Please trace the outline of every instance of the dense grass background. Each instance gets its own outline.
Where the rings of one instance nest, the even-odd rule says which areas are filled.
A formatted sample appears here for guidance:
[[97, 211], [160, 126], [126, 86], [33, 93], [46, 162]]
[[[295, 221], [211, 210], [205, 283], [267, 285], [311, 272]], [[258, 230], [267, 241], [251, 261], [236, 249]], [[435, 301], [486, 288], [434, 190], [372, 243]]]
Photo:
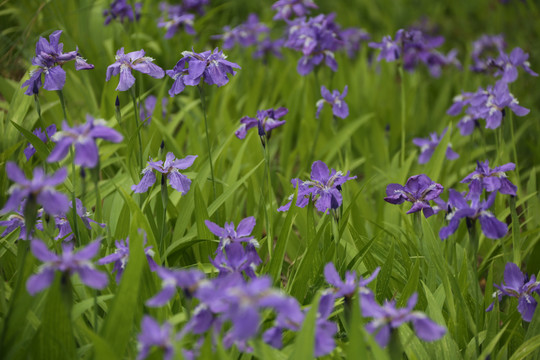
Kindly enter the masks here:
[[[105, 83], [105, 71], [120, 46], [131, 52], [143, 48], [163, 69], [172, 69], [184, 49], [199, 52], [222, 45], [209, 37], [220, 33], [223, 25], [239, 25], [254, 11], [280, 36], [284, 24], [272, 22], [271, 1], [212, 1], [206, 15], [195, 21], [196, 37], [181, 33], [167, 41], [157, 26], [158, 2], [145, 1], [139, 23], [103, 25], [102, 12], [108, 1], [23, 1], [3, 3], [0, 12], [1, 33], [0, 104], [0, 167], [13, 160], [28, 170], [43, 163], [50, 149], [43, 146], [28, 164], [22, 152], [29, 139], [17, 127], [30, 131], [39, 125], [34, 100], [22, 90], [38, 38], [60, 28], [65, 50], [78, 49], [96, 69], [79, 73], [66, 65], [67, 79], [64, 92], [69, 120], [82, 124], [87, 113], [105, 119], [125, 136], [123, 144], [101, 143], [99, 189], [104, 229], [94, 226], [90, 232], [80, 225], [82, 244], [103, 235], [102, 256], [114, 250], [114, 240], [130, 236], [133, 245], [143, 240], [137, 229], [145, 230], [149, 244], [158, 250], [163, 215], [166, 219], [165, 249], [155, 258], [174, 268], [197, 267], [211, 273], [208, 256], [213, 254], [218, 243], [203, 223], [207, 218], [219, 224], [255, 215], [258, 223], [253, 233], [260, 242], [261, 274], [272, 274], [275, 284], [307, 306], [317, 299], [317, 292], [327, 286], [321, 270], [333, 257], [331, 217], [318, 214], [312, 206], [283, 213], [275, 211], [292, 191], [291, 177], [308, 178], [312, 161], [318, 160], [359, 177], [343, 187], [343, 219], [340, 223], [341, 246], [339, 270], [351, 269], [365, 275], [382, 266], [378, 279], [370, 285], [379, 301], [394, 298], [402, 306], [413, 292], [420, 293], [417, 307], [449, 330], [442, 340], [427, 344], [416, 338], [408, 325], [399, 329], [406, 358], [526, 358], [540, 346], [540, 316], [538, 310], [531, 324], [522, 321], [513, 298], [487, 314], [484, 310], [492, 302], [493, 282], [501, 283], [505, 262], [514, 261], [530, 275], [540, 272], [540, 199], [538, 193], [540, 149], [540, 94], [538, 80], [521, 71], [518, 79], [510, 89], [530, 114], [522, 118], [513, 117], [514, 140], [508, 117], [500, 128], [461, 138], [455, 125], [459, 118], [445, 115], [454, 95], [494, 83], [492, 77], [469, 72], [471, 43], [482, 34], [504, 34], [510, 50], [518, 45], [530, 54], [531, 68], [540, 72], [540, 9], [534, 1], [510, 1], [507, 5], [494, 0], [441, 2], [427, 1], [321, 1], [319, 12], [337, 12], [336, 21], [344, 27], [357, 26], [368, 30], [374, 41], [427, 17], [445, 38], [444, 52], [457, 47], [464, 69], [445, 68], [440, 79], [431, 78], [424, 67], [400, 77], [396, 64], [370, 62], [373, 53], [365, 44], [357, 58], [351, 60], [343, 53], [336, 54], [339, 70], [335, 73], [325, 67], [303, 78], [295, 71], [299, 54], [284, 48], [284, 59], [272, 58], [266, 63], [251, 58], [251, 50], [237, 47], [226, 52], [229, 59], [242, 67], [225, 87], [205, 86], [218, 199], [213, 198], [200, 97], [196, 88], [187, 88], [182, 94], [170, 99], [163, 119], [160, 105], [173, 81], [169, 78], [158, 80], [136, 73], [136, 92], [141, 100], [152, 94], [159, 98], [150, 126], [142, 126], [143, 158], [157, 157], [161, 142], [178, 157], [200, 155], [186, 174], [194, 181], [185, 197], [170, 189], [167, 213], [163, 214], [159, 186], [142, 196], [133, 194], [129, 188], [140, 179], [133, 125], [133, 109], [129, 93], [116, 93], [117, 77]], [[187, 319], [181, 295], [168, 306], [157, 310], [144, 307], [143, 303], [160, 289], [160, 280], [145, 267], [143, 254], [133, 251], [123, 281], [117, 286], [112, 277], [108, 289], [99, 292], [95, 308], [93, 291], [74, 279], [72, 294], [50, 290], [31, 297], [22, 285], [38, 264], [31, 256], [25, 256], [16, 231], [0, 240], [0, 324], [2, 336], [0, 351], [6, 358], [58, 358], [65, 355], [86, 358], [135, 358], [137, 351], [136, 337], [143, 313], [181, 325]], [[467, 190], [459, 181], [487, 158], [493, 166], [515, 161], [517, 170], [507, 175], [518, 188], [515, 206], [508, 197], [498, 196], [494, 213], [509, 224], [509, 235], [494, 241], [481, 236], [478, 260], [470, 256], [466, 226], [442, 243], [437, 234], [445, 222], [441, 214], [415, 225], [404, 207], [383, 202], [387, 183], [404, 183], [409, 176], [424, 173], [448, 189]], [[233, 136], [242, 115], [254, 116], [258, 109], [287, 106], [287, 124], [273, 132], [269, 145], [272, 189], [269, 202], [264, 196], [264, 156], [257, 134], [252, 132], [242, 141]], [[340, 325], [337, 349], [325, 359], [357, 354], [378, 359], [388, 355], [364, 338], [361, 316], [348, 328], [340, 305], [332, 316]], [[349, 118], [334, 121], [328, 108], [322, 111], [322, 128], [313, 158], [309, 158], [316, 126], [315, 103], [321, 96], [317, 84], [341, 91], [348, 84]], [[461, 156], [455, 161], [445, 161], [442, 145], [427, 165], [417, 164], [418, 149], [410, 141], [450, 127], [445, 138]], [[281, 352], [257, 342], [256, 358], [308, 358], [311, 339], [303, 334], [288, 337]], [[56, 93], [40, 90], [39, 100], [45, 124], [61, 124], [63, 111]], [[96, 191], [89, 177], [84, 186], [80, 178], [74, 191], [88, 209], [96, 209]], [[401, 85], [404, 89], [406, 108], [406, 161], [401, 164]], [[6, 203], [10, 183], [4, 171], [0, 172], [0, 204]], [[251, 358], [234, 350], [217, 349], [220, 358]], [[74, 297], [71, 314], [57, 305]], [[119, 96], [122, 123], [115, 116], [115, 96]], [[265, 206], [270, 213], [270, 228], [265, 227]], [[67, 181], [63, 192], [72, 192], [72, 181]], [[276, 254], [284, 250], [284, 257], [269, 256], [270, 247]], [[60, 341], [66, 352], [53, 353]]]

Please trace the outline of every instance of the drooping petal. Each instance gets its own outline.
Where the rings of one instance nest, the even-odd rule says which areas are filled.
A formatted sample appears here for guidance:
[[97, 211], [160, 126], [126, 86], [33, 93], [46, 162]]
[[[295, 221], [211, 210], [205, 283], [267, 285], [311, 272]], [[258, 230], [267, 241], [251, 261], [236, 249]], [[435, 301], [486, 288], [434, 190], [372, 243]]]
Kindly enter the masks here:
[[136, 193], [143, 193], [147, 191], [154, 184], [156, 180], [156, 177], [153, 171], [149, 168], [145, 168], [143, 171], [143, 176], [140, 182], [136, 185], [132, 185], [131, 189]]
[[412, 321], [416, 334], [419, 338], [425, 341], [434, 341], [442, 338], [446, 332], [446, 328], [442, 327], [431, 320], [426, 316], [422, 314], [423, 315], [417, 315]]
[[45, 76], [44, 89], [51, 91], [56, 90], [62, 90], [65, 84], [66, 78], [66, 74], [64, 70], [60, 66], [56, 66], [43, 71], [45, 72]]
[[181, 170], [189, 168], [193, 164], [195, 160], [198, 156], [196, 155], [189, 155], [182, 159], [178, 159], [171, 163], [174, 168]]
[[82, 141], [75, 143], [75, 158], [74, 160], [75, 164], [79, 165], [84, 167], [93, 168], [97, 165], [99, 158], [98, 148], [95, 142], [92, 138], [87, 138]]
[[70, 147], [73, 142], [73, 138], [69, 137], [65, 137], [63, 138], [57, 142], [55, 148], [52, 150], [47, 159], [48, 162], [57, 162], [65, 158], [67, 155], [69, 151]]
[[118, 91], [125, 91], [129, 89], [133, 86], [135, 82], [135, 78], [132, 74], [130, 68], [126, 66], [121, 66], [120, 71], [120, 78], [119, 83], [116, 89]]
[[171, 171], [167, 176], [167, 177], [172, 188], [180, 192], [184, 195], [188, 192], [190, 188], [191, 180], [184, 175], [180, 173], [177, 171]]
[[215, 235], [219, 237], [222, 237], [226, 235], [226, 230], [216, 224], [208, 220], [205, 220], [205, 224], [210, 231]]
[[45, 212], [49, 214], [56, 215], [62, 215], [66, 213], [69, 209], [69, 201], [66, 195], [51, 189], [43, 189], [37, 196], [37, 202], [42, 205]]
[[33, 240], [30, 245], [32, 254], [38, 259], [43, 262], [52, 262], [58, 260], [58, 255], [57, 255], [50, 251], [46, 245], [40, 240]]
[[96, 270], [91, 267], [87, 266], [81, 266], [76, 271], [79, 275], [81, 282], [90, 287], [96, 289], [102, 289], [106, 287], [108, 283], [108, 276], [104, 273]]
[[55, 270], [51, 267], [47, 267], [37, 274], [30, 276], [26, 283], [27, 292], [33, 295], [41, 291], [50, 286], [54, 279], [55, 274]]

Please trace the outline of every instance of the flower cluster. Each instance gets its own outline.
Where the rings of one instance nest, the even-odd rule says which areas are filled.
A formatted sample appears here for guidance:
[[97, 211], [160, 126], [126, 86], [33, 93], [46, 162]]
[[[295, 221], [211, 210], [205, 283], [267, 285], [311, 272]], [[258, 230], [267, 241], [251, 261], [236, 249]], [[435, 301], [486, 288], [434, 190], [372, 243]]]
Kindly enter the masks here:
[[195, 16], [194, 14], [187, 12], [185, 5], [172, 5], [161, 1], [160, 6], [163, 15], [158, 22], [158, 27], [165, 28], [166, 32], [164, 37], [167, 39], [172, 38], [182, 26], [186, 33], [193, 35], [196, 33], [193, 27]]
[[173, 79], [174, 83], [169, 92], [171, 97], [180, 93], [184, 90], [185, 86], [198, 86], [203, 79], [207, 84], [211, 85], [215, 84], [219, 87], [228, 83], [229, 79], [227, 74], [235, 75], [236, 73], [233, 68], [241, 69], [239, 65], [226, 60], [226, 56], [216, 48], [214, 51], [207, 51], [200, 53], [196, 53], [193, 51], [184, 51], [181, 58], [172, 70], [167, 70], [167, 75]]
[[485, 34], [473, 42], [472, 47], [473, 47], [471, 55], [473, 63], [470, 67], [471, 70], [477, 72], [487, 72], [491, 63], [498, 54], [503, 53], [506, 47], [506, 43], [503, 35], [487, 35]]
[[50, 91], [57, 90], [62, 90], [65, 84], [66, 78], [66, 73], [63, 69], [63, 65], [69, 61], [75, 60], [75, 70], [86, 70], [93, 69], [94, 65], [88, 64], [79, 54], [78, 49], [67, 53], [63, 53], [63, 43], [58, 42], [62, 32], [62, 30], [56, 30], [49, 37], [49, 42], [41, 36], [36, 45], [35, 56], [32, 60], [32, 65], [38, 66], [38, 69], [30, 71], [30, 78], [22, 84], [22, 88], [27, 87], [25, 95], [37, 95], [42, 85], [42, 73], [45, 77], [43, 88]]
[[289, 21], [293, 15], [297, 17], [303, 17], [310, 13], [310, 9], [318, 9], [317, 5], [311, 0], [278, 0], [272, 5], [272, 9], [277, 12], [272, 19], [277, 20], [282, 20]]
[[114, 0], [107, 9], [103, 10], [103, 16], [106, 17], [104, 24], [107, 25], [113, 20], [117, 20], [122, 23], [129, 21], [129, 22], [138, 21], [141, 15], [142, 2], [135, 3], [133, 7], [129, 4], [127, 0]]
[[211, 36], [214, 39], [221, 39], [223, 42], [223, 49], [229, 49], [233, 48], [235, 44], [239, 44], [241, 46], [246, 47], [257, 44], [261, 35], [268, 35], [270, 29], [264, 24], [260, 22], [258, 16], [252, 12], [248, 17], [247, 21], [233, 28], [226, 26], [223, 29], [223, 34]]
[[162, 174], [162, 185], [165, 184], [165, 178], [167, 178], [172, 188], [180, 192], [184, 195], [188, 192], [192, 181], [178, 171], [180, 170], [184, 170], [191, 166], [197, 157], [197, 155], [190, 155], [182, 159], [176, 159], [174, 153], [170, 152], [167, 153], [165, 161], [159, 160], [154, 162], [151, 157], [148, 162], [148, 166], [142, 170], [143, 176], [139, 184], [131, 186], [131, 189], [136, 193], [142, 193], [147, 191], [156, 182], [156, 177], [153, 170], [157, 171]]
[[473, 131], [479, 119], [486, 119], [486, 128], [495, 129], [499, 127], [505, 114], [505, 108], [509, 108], [516, 116], [524, 116], [528, 114], [530, 110], [520, 106], [518, 101], [509, 91], [507, 82], [501, 80], [496, 82], [495, 86], [488, 86], [485, 90], [480, 87], [476, 93], [464, 93], [455, 97], [453, 105], [447, 110], [447, 114], [452, 115], [459, 115], [465, 106], [465, 114], [458, 123], [458, 126], [462, 135], [470, 135]]
[[334, 21], [335, 17], [334, 13], [326, 15], [322, 14], [312, 18], [301, 18], [293, 20], [289, 24], [285, 46], [301, 52], [303, 56], [298, 60], [297, 70], [300, 75], [304, 76], [308, 74], [317, 66], [323, 62], [334, 71], [337, 71], [338, 64], [335, 59], [335, 52], [343, 47], [344, 43], [340, 36], [340, 30], [338, 26]]
[[428, 68], [431, 75], [438, 78], [441, 74], [441, 67], [452, 65], [459, 67], [460, 64], [456, 57], [457, 53], [454, 49], [446, 55], [444, 55], [435, 49], [444, 43], [444, 38], [439, 36], [428, 36], [419, 30], [407, 30], [401, 29], [396, 32], [395, 39], [393, 39], [389, 36], [385, 36], [380, 43], [374, 42], [369, 43], [369, 47], [381, 49], [377, 61], [385, 60], [390, 63], [402, 58], [403, 64], [403, 68], [411, 72], [421, 63], [425, 64]]
[[[310, 180], [302, 181], [297, 178], [292, 179], [291, 182], [294, 188], [298, 188], [298, 194], [296, 204], [299, 207], [305, 207], [308, 203], [310, 198], [315, 202], [315, 206], [319, 212], [324, 212], [338, 209], [342, 203], [341, 186], [348, 180], [356, 179], [356, 176], [349, 177], [350, 171], [345, 175], [340, 171], [332, 170], [330, 171], [325, 163], [321, 161], [315, 161], [312, 165], [311, 176]], [[278, 208], [278, 211], [288, 211], [292, 203], [293, 195], [291, 195], [288, 203]]]

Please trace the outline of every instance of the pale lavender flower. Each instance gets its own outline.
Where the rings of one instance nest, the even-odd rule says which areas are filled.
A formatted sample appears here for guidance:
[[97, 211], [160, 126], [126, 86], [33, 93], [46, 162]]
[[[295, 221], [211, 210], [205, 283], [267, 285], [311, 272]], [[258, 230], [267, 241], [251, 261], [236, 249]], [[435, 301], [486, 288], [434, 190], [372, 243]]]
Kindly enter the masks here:
[[470, 225], [475, 226], [474, 222], [478, 219], [480, 223], [482, 231], [487, 238], [494, 239], [498, 239], [503, 237], [508, 233], [508, 228], [506, 224], [498, 220], [488, 209], [495, 203], [496, 192], [491, 193], [487, 200], [482, 201], [478, 198], [472, 200], [470, 206], [466, 201], [463, 194], [451, 188], [448, 203], [452, 209], [447, 215], [448, 225], [440, 229], [439, 236], [443, 240], [450, 236], [458, 229], [461, 219], [467, 218], [474, 223]]
[[55, 133], [52, 138], [56, 145], [47, 159], [48, 162], [56, 162], [64, 159], [67, 155], [72, 145], [75, 147], [75, 155], [74, 160], [75, 164], [85, 167], [93, 168], [98, 164], [99, 158], [99, 154], [98, 147], [95, 140], [99, 138], [116, 143], [123, 141], [123, 136], [115, 130], [106, 126], [105, 121], [101, 119], [95, 120], [92, 116], [88, 115], [86, 117], [87, 123], [82, 125], [70, 127], [65, 120], [62, 126], [62, 130]]
[[184, 4], [180, 5], [172, 5], [161, 1], [160, 6], [163, 16], [159, 19], [158, 23], [158, 27], [162, 27], [166, 29], [165, 38], [168, 39], [173, 37], [177, 33], [180, 28], [183, 28], [186, 33], [193, 35], [196, 33], [193, 27], [195, 16], [194, 14], [188, 13], [186, 8]]
[[340, 36], [343, 40], [344, 44], [344, 48], [349, 58], [354, 58], [357, 54], [359, 52], [361, 43], [371, 40], [371, 35], [364, 30], [360, 28], [355, 28], [353, 27], [351, 28], [344, 29], [340, 31]]
[[160, 292], [150, 299], [146, 300], [146, 306], [153, 307], [159, 307], [165, 305], [176, 293], [176, 288], [178, 287], [182, 289], [186, 297], [191, 298], [203, 281], [205, 281], [205, 274], [196, 269], [190, 269], [186, 270], [182, 269], [178, 270], [165, 268], [165, 267], [158, 266], [154, 269], [162, 281], [162, 288]]
[[88, 286], [97, 289], [104, 289], [108, 282], [108, 278], [106, 274], [95, 269], [93, 263], [89, 260], [98, 254], [100, 246], [100, 240], [95, 241], [74, 253], [72, 243], [62, 243], [63, 253], [58, 255], [50, 251], [44, 243], [40, 240], [33, 240], [31, 243], [31, 250], [35, 257], [45, 263], [40, 266], [38, 273], [29, 277], [25, 287], [32, 296], [50, 286], [54, 279], [56, 270], [65, 273], [69, 276], [74, 274], [78, 274], [82, 282]]
[[272, 5], [272, 9], [277, 12], [272, 19], [277, 20], [290, 20], [291, 16], [302, 17], [306, 15], [310, 12], [310, 9], [316, 9], [319, 7], [311, 0], [278, 0]]
[[332, 109], [334, 116], [344, 119], [349, 115], [349, 109], [347, 104], [344, 100], [344, 98], [347, 94], [348, 90], [348, 86], [346, 85], [341, 95], [338, 90], [333, 90], [332, 93], [323, 85], [321, 88], [321, 94], [323, 99], [318, 100], [316, 104], [317, 109], [316, 114], [316, 118], [318, 119], [323, 107], [325, 103], [330, 105]]
[[[37, 136], [42, 142], [47, 143], [50, 138], [55, 134], [57, 130], [55, 124], [52, 124], [46, 128], [45, 132], [43, 132], [41, 128], [38, 128], [33, 131], [33, 134]], [[28, 160], [35, 154], [36, 150], [32, 144], [28, 142], [28, 144], [24, 151], [25, 156], [28, 162]]]
[[[445, 128], [439, 137], [437, 133], [431, 133], [429, 138], [414, 138], [413, 142], [415, 145], [420, 147], [421, 152], [418, 161], [420, 164], [424, 164], [428, 162], [431, 158], [435, 150], [446, 133], [448, 128]], [[446, 150], [445, 155], [448, 160], [455, 160], [460, 156], [452, 149], [452, 145], [449, 143]]]
[[327, 15], [321, 14], [316, 17], [307, 19], [301, 18], [295, 20], [289, 23], [287, 36], [287, 40], [285, 46], [301, 52], [303, 56], [299, 60], [297, 66], [297, 70], [300, 75], [304, 76], [310, 73], [313, 69], [324, 61], [325, 65], [334, 71], [337, 71], [338, 65], [335, 59], [334, 53], [343, 47], [344, 43], [340, 36], [340, 30], [338, 26], [334, 21], [336, 14], [332, 13]]
[[[98, 260], [96, 264], [102, 265], [114, 262], [114, 266], [112, 272], [116, 272], [116, 282], [119, 283], [124, 270], [129, 258], [130, 251], [129, 250], [129, 236], [124, 240], [116, 240], [115, 243], [116, 248], [115, 252]], [[153, 259], [154, 253], [152, 246], [144, 247], [144, 251], [151, 271], [157, 270], [158, 266]]]
[[[67, 213], [65, 214], [55, 215], [54, 218], [56, 227], [59, 231], [58, 235], [53, 239], [58, 240], [63, 239], [63, 241], [70, 241], [74, 238], [74, 234], [71, 227], [70, 223], [67, 217]], [[102, 228], [106, 227], [104, 223], [99, 223], [90, 218], [90, 214], [83, 205], [81, 199], [75, 198], [76, 206], [76, 212], [78, 216], [87, 229], [91, 229], [90, 223], [94, 223]], [[43, 223], [43, 219], [37, 221], [36, 228], [42, 231], [44, 230]], [[69, 207], [72, 208], [72, 201], [69, 202]]]
[[150, 158], [148, 162], [148, 166], [142, 170], [143, 176], [139, 184], [131, 186], [131, 189], [136, 193], [142, 193], [147, 191], [156, 182], [156, 177], [153, 170], [157, 171], [167, 178], [172, 188], [180, 192], [185, 195], [190, 188], [191, 180], [179, 172], [179, 170], [184, 170], [191, 166], [197, 157], [197, 155], [190, 155], [182, 159], [176, 159], [174, 153], [170, 152], [166, 154], [166, 160], [163, 162], [162, 160], [154, 161]]
[[134, 4], [134, 8], [125, 0], [115, 0], [110, 4], [109, 8], [103, 11], [103, 16], [106, 17], [104, 24], [107, 25], [114, 19], [114, 20], [118, 19], [122, 24], [126, 21], [132, 22], [136, 20], [138, 21], [141, 15], [142, 3], [138, 2]]
[[369, 333], [374, 334], [375, 339], [380, 346], [385, 347], [389, 342], [392, 330], [397, 328], [407, 322], [412, 322], [416, 335], [421, 339], [425, 341], [434, 341], [443, 337], [446, 332], [445, 328], [437, 324], [427, 317], [423, 312], [412, 311], [417, 301], [418, 296], [415, 292], [409, 299], [405, 308], [396, 308], [395, 301], [386, 301], [383, 306], [378, 305], [373, 297], [371, 300], [363, 299], [361, 304], [362, 308], [362, 316], [371, 317], [374, 319], [366, 325], [366, 329]]
[[256, 118], [245, 116], [240, 119], [241, 124], [234, 134], [240, 139], [245, 139], [248, 130], [257, 126], [261, 140], [265, 146], [265, 140], [270, 138], [271, 132], [274, 129], [286, 123], [285, 120], [278, 120], [288, 113], [288, 108], [282, 107], [275, 110], [274, 109], [258, 110]]
[[507, 171], [512, 171], [516, 168], [514, 163], [508, 163], [491, 169], [489, 166], [489, 159], [484, 162], [477, 162], [477, 166], [475, 170], [464, 178], [460, 183], [469, 183], [469, 193], [466, 198], [467, 200], [479, 199], [484, 189], [488, 192], [498, 191], [502, 194], [506, 194], [516, 196], [517, 187], [508, 180], [506, 174]]
[[67, 196], [55, 190], [54, 187], [63, 183], [67, 176], [67, 170], [63, 167], [51, 176], [47, 176], [42, 168], [35, 168], [33, 172], [33, 179], [27, 179], [23, 171], [13, 162], [7, 162], [6, 167], [6, 174], [9, 179], [15, 182], [9, 189], [9, 197], [6, 203], [0, 212], [0, 214], [4, 214], [10, 211], [16, 211], [24, 200], [26, 200], [26, 204], [23, 211], [24, 214], [29, 201], [34, 201], [42, 206], [45, 212], [52, 215], [63, 214], [69, 209], [69, 202]]
[[392, 204], [401, 204], [406, 201], [410, 201], [413, 205], [407, 214], [413, 213], [422, 210], [425, 217], [427, 218], [434, 214], [434, 212], [429, 202], [430, 200], [434, 200], [439, 197], [443, 190], [443, 186], [433, 181], [427, 176], [423, 174], [410, 177], [405, 185], [405, 186], [393, 183], [388, 185], [386, 189], [387, 196], [383, 199]]
[[65, 84], [66, 76], [66, 72], [62, 69], [63, 64], [69, 61], [76, 60], [75, 65], [76, 70], [84, 70], [93, 69], [94, 65], [88, 64], [79, 54], [78, 49], [67, 53], [63, 53], [63, 43], [59, 43], [59, 39], [62, 32], [60, 29], [52, 33], [49, 37], [49, 42], [41, 36], [36, 45], [36, 55], [32, 60], [32, 64], [39, 68], [30, 72], [30, 78], [22, 84], [22, 88], [27, 87], [25, 95], [37, 95], [42, 84], [41, 75], [45, 75], [44, 89], [51, 91], [56, 90], [62, 90]]
[[[311, 200], [315, 201], [315, 206], [319, 212], [324, 212], [334, 210], [340, 207], [342, 203], [341, 185], [348, 181], [356, 178], [356, 176], [350, 177], [348, 172], [344, 175], [341, 171], [337, 171], [333, 169], [329, 170], [328, 166], [323, 161], [316, 161], [312, 164], [311, 179], [303, 182], [297, 179], [293, 179], [293, 185], [299, 186], [298, 199], [311, 196]], [[292, 203], [289, 203], [277, 209], [280, 211], [287, 211]], [[297, 200], [297, 206], [303, 207], [308, 203], [304, 200], [300, 201]]]
[[[153, 95], [149, 95], [144, 101], [143, 106], [140, 106], [140, 117], [141, 121], [148, 125], [150, 124], [157, 102], [157, 97]], [[168, 98], [162, 98], [161, 107], [162, 105], [162, 117], [165, 118], [167, 114], [166, 109], [168, 102]]]
[[539, 75], [530, 68], [530, 64], [528, 60], [529, 54], [524, 52], [520, 47], [516, 47], [508, 54], [501, 52], [498, 58], [491, 62], [489, 66], [496, 68], [494, 75], [497, 76], [501, 76], [501, 81], [508, 83], [512, 82], [516, 80], [518, 75], [518, 71], [517, 68], [520, 67], [531, 76], [537, 76]]
[[340, 277], [336, 269], [334, 264], [331, 262], [325, 265], [324, 272], [325, 280], [331, 285], [335, 287], [335, 297], [339, 298], [340, 297], [351, 298], [356, 293], [360, 291], [361, 294], [368, 290], [366, 286], [376, 278], [381, 268], [377, 267], [373, 273], [368, 278], [364, 279], [360, 276], [357, 276], [356, 271], [347, 271], [345, 275], [344, 282]]
[[268, 35], [270, 29], [264, 24], [260, 22], [258, 17], [255, 13], [250, 13], [245, 23], [243, 23], [233, 28], [226, 26], [223, 29], [223, 34], [211, 36], [214, 39], [221, 39], [223, 42], [223, 49], [229, 49], [233, 48], [235, 44], [239, 44], [241, 46], [246, 47], [257, 44], [258, 40], [261, 35]]
[[165, 322], [161, 327], [158, 322], [148, 315], [144, 315], [141, 325], [141, 332], [138, 336], [138, 351], [137, 360], [142, 360], [147, 358], [152, 347], [157, 347], [163, 350], [165, 360], [172, 360], [174, 356], [173, 331], [172, 325], [168, 322]]
[[[518, 310], [521, 315], [523, 320], [527, 322], [531, 322], [537, 305], [537, 302], [533, 296], [535, 292], [540, 296], [540, 281], [537, 281], [535, 275], [531, 275], [530, 279], [528, 279], [527, 275], [522, 273], [518, 266], [514, 263], [508, 262], [505, 267], [504, 276], [504, 281], [501, 285], [493, 284], [498, 289], [492, 296], [501, 302], [503, 296], [510, 296], [518, 299]], [[492, 310], [494, 305], [494, 301], [486, 310], [488, 312]]]
[[163, 69], [153, 63], [154, 58], [146, 57], [143, 49], [125, 54], [123, 47], [117, 51], [115, 58], [116, 62], [108, 66], [106, 74], [106, 81], [109, 81], [111, 77], [120, 74], [120, 80], [116, 90], [119, 91], [125, 91], [131, 88], [135, 82], [135, 78], [130, 71], [136, 70], [142, 73], [158, 79], [162, 78], [166, 75]]

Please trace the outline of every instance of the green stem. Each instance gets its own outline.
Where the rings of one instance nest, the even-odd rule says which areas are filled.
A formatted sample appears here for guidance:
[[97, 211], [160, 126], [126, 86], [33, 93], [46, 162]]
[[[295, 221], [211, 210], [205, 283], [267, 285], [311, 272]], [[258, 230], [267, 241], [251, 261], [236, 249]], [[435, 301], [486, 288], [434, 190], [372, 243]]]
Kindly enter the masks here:
[[[476, 326], [479, 326], [479, 317], [480, 319], [478, 301], [483, 302], [479, 287], [478, 260], [479, 237], [475, 220], [471, 221], [467, 219], [468, 230], [469, 236], [469, 241], [470, 251], [472, 255], [472, 265], [474, 277], [473, 285], [474, 289], [474, 314], [475, 322]], [[475, 348], [476, 358], [478, 355], [479, 343], [478, 334], [475, 334]]]
[[202, 108], [204, 116], [207, 145], [208, 150], [209, 162], [210, 166], [211, 180], [213, 187], [213, 200], [215, 201], [217, 197], [216, 193], [216, 189], [214, 173], [212, 156], [211, 145], [209, 137], [208, 124], [206, 112], [206, 105], [205, 98], [203, 90], [203, 85], [198, 85]]
[[139, 154], [138, 161], [139, 168], [142, 168], [143, 161], [142, 150], [142, 142], [140, 132], [140, 126], [139, 128], [140, 123], [139, 119], [138, 110], [135, 92], [135, 88], [131, 86], [130, 92], [132, 100], [134, 112], [135, 130], [137, 134], [139, 150], [138, 152]]
[[[269, 146], [268, 141], [264, 147], [265, 165], [265, 174], [263, 179], [263, 183], [267, 181], [267, 201], [264, 207], [265, 211], [265, 218], [267, 226], [267, 238], [268, 254], [270, 258], [272, 254], [273, 236], [271, 216], [273, 210], [272, 189], [271, 175], [270, 168]], [[269, 211], [268, 206], [270, 209]]]
[[161, 227], [160, 241], [159, 245], [160, 257], [164, 254], [164, 250], [165, 248], [164, 244], [166, 225], [166, 215], [168, 200], [168, 193], [165, 174], [162, 174], [161, 185], [161, 196], [163, 208]]
[[57, 90], [57, 93], [62, 107], [64, 119], [65, 120], [71, 125], [71, 123], [69, 122], [66, 110], [65, 101], [62, 90]]
[[77, 217], [78, 217], [76, 209], [76, 176], [77, 176], [75, 167], [73, 150], [71, 147], [70, 149], [71, 158], [72, 176], [73, 189], [72, 194], [72, 210], [73, 222], [74, 234], [76, 237], [76, 242], [77, 246], [81, 245], [80, 240], [81, 242], [78, 226], [78, 221]]
[[[319, 117], [317, 120], [317, 126], [312, 146], [308, 160], [308, 165], [309, 163], [310, 165], [313, 160], [315, 150], [319, 135], [322, 125], [322, 119], [319, 115]], [[320, 87], [318, 77], [318, 71], [317, 69], [312, 73], [314, 74], [316, 93], [320, 91]]]
[[98, 158], [98, 162], [96, 166], [92, 169], [91, 170], [93, 182], [94, 183], [95, 199], [96, 203], [95, 204], [95, 220], [99, 223], [101, 223], [102, 219], [102, 208], [100, 192], [98, 184], [99, 183], [100, 163]]
[[403, 68], [403, 61], [400, 61], [398, 68], [400, 78], [401, 92], [401, 155], [401, 161], [402, 167], [405, 162], [405, 149], [406, 127], [406, 110], [405, 87], [405, 80]]

